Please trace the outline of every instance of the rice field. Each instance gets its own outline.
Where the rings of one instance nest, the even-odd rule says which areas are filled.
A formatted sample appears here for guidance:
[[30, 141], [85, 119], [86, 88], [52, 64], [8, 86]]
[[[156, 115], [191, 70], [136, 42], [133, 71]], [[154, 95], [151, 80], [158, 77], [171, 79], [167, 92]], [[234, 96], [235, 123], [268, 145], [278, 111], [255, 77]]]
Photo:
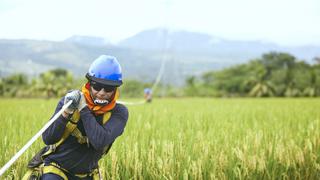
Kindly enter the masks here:
[[[224, 99], [196, 98], [183, 98], [179, 99], [155, 99], [153, 103], [136, 106], [128, 106], [130, 115], [128, 123], [123, 135], [117, 139], [109, 153], [100, 162], [100, 167], [105, 179], [320, 179], [320, 99], [248, 99]], [[0, 99], [0, 163], [1, 167], [40, 129], [51, 116], [58, 100], [22, 99]], [[40, 138], [0, 179], [20, 179], [26, 170], [27, 161], [44, 145]]]

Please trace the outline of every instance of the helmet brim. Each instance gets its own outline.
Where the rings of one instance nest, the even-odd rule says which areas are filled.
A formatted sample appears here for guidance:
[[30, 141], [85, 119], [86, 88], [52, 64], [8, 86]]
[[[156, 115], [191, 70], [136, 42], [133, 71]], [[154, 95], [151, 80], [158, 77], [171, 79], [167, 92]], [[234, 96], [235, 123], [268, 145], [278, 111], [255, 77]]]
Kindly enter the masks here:
[[121, 81], [115, 81], [103, 79], [97, 78], [93, 76], [90, 76], [87, 72], [86, 77], [89, 81], [94, 81], [104, 85], [112, 86], [116, 86], [117, 87], [121, 86], [123, 82]]

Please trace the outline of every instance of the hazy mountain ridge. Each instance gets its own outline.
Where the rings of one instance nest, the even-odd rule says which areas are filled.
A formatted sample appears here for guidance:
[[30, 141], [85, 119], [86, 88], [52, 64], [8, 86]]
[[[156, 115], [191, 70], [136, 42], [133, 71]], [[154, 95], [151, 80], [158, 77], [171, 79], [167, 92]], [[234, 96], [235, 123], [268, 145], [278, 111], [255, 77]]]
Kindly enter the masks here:
[[[184, 31], [172, 32], [162, 29], [154, 29], [141, 32], [134, 36], [124, 40], [118, 44], [123, 47], [142, 49], [162, 50], [167, 42], [168, 49], [176, 52], [197, 53], [208, 55], [211, 57], [219, 56], [217, 57], [228, 57], [233, 56], [229, 53], [234, 53], [241, 59], [245, 60], [245, 61], [249, 58], [254, 58], [261, 55], [263, 53], [270, 51], [283, 51], [288, 52], [301, 59], [307, 60], [309, 62], [316, 56], [320, 56], [320, 46], [311, 46], [287, 47], [278, 45], [274, 43], [269, 42], [257, 41], [247, 41], [229, 40], [221, 38], [211, 36], [206, 34], [190, 32]], [[161, 38], [161, 41], [157, 40]]]
[[106, 39], [101, 37], [85, 36], [81, 36], [75, 35], [71, 37], [64, 40], [64, 42], [77, 44], [81, 45], [94, 46], [104, 46], [112, 44]]
[[290, 47], [282, 47], [272, 43], [266, 43], [258, 41], [234, 41], [210, 36], [206, 34], [196, 33], [183, 31], [177, 32], [170, 32], [163, 29], [152, 29], [137, 34], [116, 44], [111, 44], [108, 40], [99, 37], [81, 36], [73, 36], [61, 42], [28, 40], [0, 40], [0, 75], [3, 76], [17, 72], [22, 72], [34, 76], [49, 69], [59, 67], [68, 69], [73, 72], [76, 76], [83, 76], [86, 72], [92, 60], [101, 54], [111, 54], [117, 57], [123, 67], [124, 74], [124, 78], [151, 81], [155, 79], [158, 73], [163, 58], [166, 57], [166, 66], [163, 79], [163, 82], [170, 83], [182, 84], [187, 76], [194, 75], [198, 75], [206, 71], [223, 68], [231, 65], [245, 62], [250, 59], [259, 57], [263, 53], [271, 51], [281, 51], [288, 52], [299, 58], [310, 62], [313, 57], [320, 55], [320, 47], [316, 46]]

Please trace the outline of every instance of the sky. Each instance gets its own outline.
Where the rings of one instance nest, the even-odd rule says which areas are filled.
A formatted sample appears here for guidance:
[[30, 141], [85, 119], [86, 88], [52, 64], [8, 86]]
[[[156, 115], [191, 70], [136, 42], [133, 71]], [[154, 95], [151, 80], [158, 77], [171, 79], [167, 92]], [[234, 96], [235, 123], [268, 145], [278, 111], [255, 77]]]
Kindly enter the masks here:
[[234, 40], [258, 40], [277, 43], [281, 45], [297, 46], [304, 45], [320, 45], [320, 0], [0, 0], [0, 39], [28, 39], [61, 41], [73, 35], [80, 35], [102, 37], [107, 39], [115, 43], [134, 35], [144, 30], [156, 28], [165, 28], [175, 31], [184, 30], [188, 31], [205, 33], [216, 37]]

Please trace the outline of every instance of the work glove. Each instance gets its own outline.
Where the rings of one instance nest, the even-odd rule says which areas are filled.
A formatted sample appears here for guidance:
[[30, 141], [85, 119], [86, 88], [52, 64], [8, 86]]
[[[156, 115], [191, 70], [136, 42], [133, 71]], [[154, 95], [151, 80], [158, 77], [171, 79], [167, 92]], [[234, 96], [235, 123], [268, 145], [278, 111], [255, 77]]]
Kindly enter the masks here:
[[83, 93], [81, 91], [80, 93], [80, 98], [79, 103], [77, 109], [78, 107], [79, 112], [85, 107], [87, 106], [86, 101], [86, 100]]
[[83, 94], [78, 90], [75, 90], [68, 92], [65, 97], [64, 102], [64, 104], [68, 103], [71, 99], [72, 101], [72, 102], [70, 106], [65, 110], [66, 113], [71, 114], [77, 109], [81, 98], [81, 94]]

